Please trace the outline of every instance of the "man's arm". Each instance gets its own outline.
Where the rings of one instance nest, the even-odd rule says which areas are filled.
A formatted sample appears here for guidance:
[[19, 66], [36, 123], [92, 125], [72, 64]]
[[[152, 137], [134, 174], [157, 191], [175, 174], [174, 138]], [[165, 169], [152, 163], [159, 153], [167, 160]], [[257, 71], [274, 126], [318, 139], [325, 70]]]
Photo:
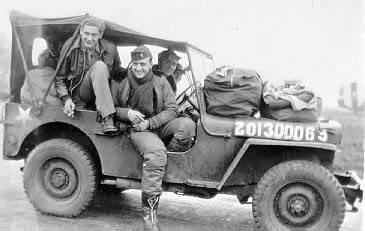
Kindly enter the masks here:
[[[124, 81], [117, 81], [113, 79], [112, 81], [111, 79], [111, 92], [114, 104], [116, 111], [116, 115], [119, 120], [124, 121], [129, 121], [128, 115], [128, 111], [131, 110], [125, 106], [127, 105], [123, 105], [122, 98], [127, 97], [129, 93], [125, 86], [126, 82]], [[124, 92], [125, 94], [121, 94]], [[127, 100], [127, 98], [124, 99]]]
[[[60, 67], [58, 72], [55, 78], [55, 87], [57, 94], [57, 95], [62, 101], [64, 105], [66, 101], [66, 100], [71, 98], [68, 92], [68, 89], [66, 85], [65, 81], [67, 78], [68, 72], [69, 74], [70, 63], [65, 54], [69, 45], [71, 45], [67, 42], [65, 42], [65, 43], [62, 47], [60, 54], [60, 57], [65, 57], [65, 59]], [[59, 62], [61, 61], [63, 60], [59, 60]]]
[[149, 119], [149, 128], [151, 129], [155, 129], [160, 127], [164, 125], [172, 120], [177, 117], [177, 112], [178, 108], [175, 96], [170, 85], [165, 78], [161, 78], [162, 84], [162, 93], [163, 109], [161, 112]]

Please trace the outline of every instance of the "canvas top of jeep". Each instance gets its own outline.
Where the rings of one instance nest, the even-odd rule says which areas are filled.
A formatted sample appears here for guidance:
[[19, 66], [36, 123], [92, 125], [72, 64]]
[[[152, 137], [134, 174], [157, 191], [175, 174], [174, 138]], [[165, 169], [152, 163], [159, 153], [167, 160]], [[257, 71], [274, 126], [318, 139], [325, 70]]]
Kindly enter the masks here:
[[[320, 230], [328, 225], [336, 229], [342, 224], [344, 213], [344, 190], [348, 201], [353, 204], [357, 198], [362, 198], [362, 192], [359, 181], [350, 174], [332, 175], [332, 165], [337, 146], [341, 141], [341, 125], [334, 121], [323, 120], [309, 123], [279, 121], [265, 118], [243, 117], [234, 118], [208, 114], [204, 88], [204, 80], [208, 74], [214, 71], [213, 58], [210, 54], [186, 42], [173, 41], [152, 37], [111, 22], [105, 21], [106, 28], [103, 37], [113, 42], [119, 47], [133, 47], [144, 44], [164, 49], [169, 48], [181, 53], [185, 58], [186, 81], [178, 92], [181, 106], [186, 102], [195, 110], [196, 132], [195, 143], [189, 151], [176, 153], [169, 152], [163, 186], [164, 190], [209, 198], [219, 193], [235, 194], [243, 204], [249, 196], [253, 196], [253, 211], [256, 224], [262, 230], [271, 230], [275, 227], [284, 230], [296, 228], [308, 228], [308, 230]], [[126, 136], [108, 137], [99, 134], [102, 124], [96, 121], [96, 111], [77, 109], [73, 118], [64, 115], [61, 107], [45, 105], [41, 101], [34, 99], [31, 104], [21, 104], [21, 89], [27, 78], [28, 70], [38, 67], [32, 62], [33, 45], [36, 39], [41, 38], [58, 53], [65, 40], [78, 35], [79, 23], [89, 15], [64, 18], [45, 19], [33, 17], [14, 11], [9, 15], [13, 31], [10, 82], [11, 102], [6, 103], [0, 122], [4, 124], [4, 136], [3, 159], [25, 159], [24, 178], [24, 187], [33, 205], [43, 213], [69, 217], [78, 215], [90, 202], [97, 185], [112, 185], [122, 189], [140, 187], [142, 159], [131, 144]], [[53, 82], [51, 82], [43, 98], [47, 96]], [[59, 200], [64, 201], [67, 206], [59, 206]], [[65, 57], [58, 57], [58, 63], [62, 62]], [[61, 169], [62, 174], [56, 173], [55, 169]], [[79, 182], [91, 182], [84, 186]], [[84, 179], [78, 181], [76, 175]]]

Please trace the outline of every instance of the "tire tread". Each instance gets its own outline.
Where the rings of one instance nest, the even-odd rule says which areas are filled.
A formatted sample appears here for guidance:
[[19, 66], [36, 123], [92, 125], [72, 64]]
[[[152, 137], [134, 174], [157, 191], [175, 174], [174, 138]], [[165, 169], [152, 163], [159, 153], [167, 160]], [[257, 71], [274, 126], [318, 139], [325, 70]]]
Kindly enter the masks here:
[[26, 162], [30, 162], [35, 158], [37, 158], [37, 154], [44, 149], [50, 146], [61, 146], [69, 150], [73, 150], [74, 155], [78, 156], [85, 165], [86, 170], [87, 169], [88, 179], [86, 188], [89, 190], [85, 193], [86, 197], [82, 200], [82, 204], [78, 206], [78, 207], [67, 212], [53, 211], [55, 212], [48, 212], [41, 209], [37, 206], [36, 202], [32, 200], [30, 195], [29, 188], [27, 182], [31, 176], [27, 175], [28, 169], [25, 164], [23, 182], [24, 190], [34, 208], [43, 214], [64, 217], [74, 217], [80, 214], [89, 205], [93, 198], [97, 187], [96, 181], [97, 177], [97, 170], [95, 165], [91, 157], [83, 147], [79, 144], [71, 140], [59, 138], [55, 139], [48, 140], [40, 144], [33, 149], [26, 159]]
[[276, 177], [282, 176], [286, 171], [288, 171], [300, 168], [305, 169], [312, 169], [317, 172], [324, 176], [324, 178], [331, 182], [335, 189], [336, 198], [340, 198], [343, 200], [336, 201], [337, 205], [335, 208], [341, 208], [338, 212], [339, 215], [335, 229], [335, 230], [339, 230], [344, 219], [345, 215], [345, 196], [343, 191], [340, 185], [337, 180], [330, 171], [318, 164], [309, 161], [301, 160], [294, 160], [281, 163], [273, 167], [266, 172], [261, 178], [255, 189], [252, 205], [252, 210], [255, 223], [257, 230], [266, 230], [266, 228], [261, 225], [262, 215], [259, 208], [259, 202], [263, 199], [266, 189]]

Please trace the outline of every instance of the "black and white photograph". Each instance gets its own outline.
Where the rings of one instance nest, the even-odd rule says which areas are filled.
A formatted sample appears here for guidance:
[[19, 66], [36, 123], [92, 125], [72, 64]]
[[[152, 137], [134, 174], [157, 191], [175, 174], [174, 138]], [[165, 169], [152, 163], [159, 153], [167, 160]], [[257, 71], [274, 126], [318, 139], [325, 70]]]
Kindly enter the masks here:
[[256, 1], [212, 0], [105, 0], [4, 0], [0, 12], [0, 231], [98, 231], [102, 230], [151, 231], [365, 231], [363, 206], [365, 121], [365, 7], [363, 0], [260, 0]]

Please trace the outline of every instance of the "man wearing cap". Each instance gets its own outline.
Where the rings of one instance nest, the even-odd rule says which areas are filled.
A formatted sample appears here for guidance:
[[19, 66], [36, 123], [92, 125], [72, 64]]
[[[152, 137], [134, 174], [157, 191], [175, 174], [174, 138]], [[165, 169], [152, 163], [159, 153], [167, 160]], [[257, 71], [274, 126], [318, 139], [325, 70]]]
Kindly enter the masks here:
[[113, 117], [115, 110], [109, 84], [110, 77], [121, 71], [119, 54], [115, 45], [101, 38], [105, 28], [104, 22], [92, 17], [90, 17], [81, 22], [80, 29], [80, 34], [76, 39], [70, 38], [64, 44], [61, 50], [60, 57], [65, 56], [55, 80], [55, 87], [58, 95], [61, 99], [64, 105], [64, 113], [72, 117], [75, 106], [85, 107], [86, 106], [95, 105], [98, 112], [101, 115], [103, 124], [103, 132], [107, 134], [114, 134], [117, 130], [114, 124]]
[[165, 78], [158, 77], [152, 73], [152, 56], [149, 49], [144, 46], [140, 46], [131, 52], [131, 64], [128, 70], [127, 77], [119, 82], [113, 80], [111, 86], [118, 119], [125, 123], [134, 126], [130, 133], [130, 137], [131, 141], [139, 153], [143, 156], [142, 179], [142, 209], [144, 216], [144, 224], [145, 230], [159, 230], [157, 219], [157, 209], [160, 196], [162, 192], [162, 180], [165, 173], [165, 168], [167, 161], [166, 148], [162, 140], [171, 139], [170, 143], [186, 142], [184, 141], [190, 138], [179, 132], [179, 120], [176, 120], [177, 114], [177, 105], [174, 94], [170, 85]]
[[176, 93], [177, 87], [177, 82], [181, 79], [178, 79], [178, 72], [177, 68], [179, 65], [182, 66], [177, 62], [181, 59], [180, 58], [175, 52], [169, 49], [163, 51], [158, 54], [158, 65], [153, 65], [153, 70], [154, 74], [160, 76], [164, 76], [170, 84], [174, 92], [175, 93]]
[[[152, 69], [154, 74], [162, 78], [166, 78], [175, 94], [177, 90], [177, 83], [180, 81], [183, 70], [181, 64], [179, 63], [180, 57], [172, 50], [168, 49], [163, 51], [158, 54], [158, 65], [154, 65]], [[188, 117], [180, 117], [177, 118], [179, 126], [178, 131], [192, 138], [190, 138], [184, 142], [179, 142], [178, 144], [174, 144], [174, 141], [170, 142], [169, 146], [166, 148], [170, 151], [187, 151], [192, 146], [195, 135], [196, 123]]]

